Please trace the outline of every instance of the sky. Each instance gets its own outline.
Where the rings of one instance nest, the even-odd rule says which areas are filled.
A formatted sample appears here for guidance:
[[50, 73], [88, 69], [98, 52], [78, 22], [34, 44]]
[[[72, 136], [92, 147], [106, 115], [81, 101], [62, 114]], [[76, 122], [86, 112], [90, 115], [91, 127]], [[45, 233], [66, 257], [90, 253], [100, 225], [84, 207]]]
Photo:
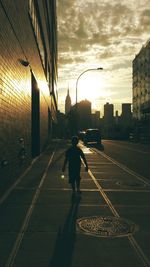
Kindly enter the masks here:
[[[147, 42], [150, 37], [150, 4], [149, 0], [87, 0], [57, 0], [58, 40], [58, 107], [61, 112], [64, 112], [65, 100], [68, 88], [71, 96], [72, 104], [75, 104], [76, 94], [76, 86], [77, 80], [80, 75], [77, 86], [78, 100], [88, 99], [92, 104], [93, 113], [96, 109], [101, 112], [101, 117], [103, 114], [103, 105], [107, 102], [114, 104], [114, 109], [121, 113], [121, 103], [132, 103], [132, 61], [139, 52], [143, 45]], [[104, 70], [94, 70], [100, 67]], [[87, 73], [81, 74], [88, 69]]]

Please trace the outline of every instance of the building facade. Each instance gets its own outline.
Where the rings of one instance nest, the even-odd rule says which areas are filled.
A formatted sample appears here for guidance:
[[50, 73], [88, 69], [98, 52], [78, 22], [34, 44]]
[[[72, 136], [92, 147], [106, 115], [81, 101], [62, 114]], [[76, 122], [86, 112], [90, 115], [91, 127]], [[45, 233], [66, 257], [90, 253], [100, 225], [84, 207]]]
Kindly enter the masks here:
[[83, 100], [78, 103], [78, 130], [85, 130], [91, 127], [91, 102], [87, 100]]
[[122, 103], [122, 111], [120, 121], [121, 119], [121, 124], [125, 127], [131, 127], [132, 123], [132, 116], [131, 107], [131, 103]]
[[133, 61], [133, 118], [140, 120], [144, 117], [146, 113], [150, 113], [150, 39], [142, 48], [138, 54], [136, 56]]
[[150, 143], [150, 41], [149, 39], [136, 56], [133, 61], [133, 109], [134, 129], [134, 135], [136, 140], [141, 142], [144, 143]]
[[56, 122], [57, 100], [57, 92], [56, 88], [57, 76], [57, 30], [56, 7], [55, 0], [36, 1], [32, 0], [27, 1], [13, 0], [11, 1], [0, 1], [0, 58], [1, 56], [0, 66], [0, 150], [1, 176], [0, 183], [3, 184], [3, 180], [11, 179], [12, 182], [30, 163], [33, 158], [38, 156], [46, 147], [52, 133], [52, 125]]
[[99, 130], [100, 126], [100, 111], [95, 111], [95, 113], [92, 113], [91, 116], [91, 127], [94, 128], [98, 128]]
[[113, 128], [114, 126], [114, 105], [107, 102], [104, 106], [104, 110], [103, 123], [103, 131], [102, 129], [103, 135], [107, 138], [112, 138], [114, 130]]

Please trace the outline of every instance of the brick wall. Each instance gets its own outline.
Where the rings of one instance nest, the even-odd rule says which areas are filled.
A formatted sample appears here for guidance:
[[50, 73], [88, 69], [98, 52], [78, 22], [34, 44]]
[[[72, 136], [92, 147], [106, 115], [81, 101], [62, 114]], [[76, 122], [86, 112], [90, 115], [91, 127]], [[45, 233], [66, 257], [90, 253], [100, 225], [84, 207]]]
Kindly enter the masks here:
[[[31, 85], [32, 87], [31, 78], [31, 73], [30, 69], [31, 68], [36, 80], [39, 85], [40, 95], [40, 151], [42, 151], [46, 145], [49, 138], [48, 123], [48, 106], [50, 109], [50, 97], [48, 93], [47, 83], [41, 60], [35, 39], [28, 12], [28, 1], [13, 0], [11, 1], [3, 1], [4, 5], [4, 10], [0, 3], [0, 191], [12, 184], [16, 178], [25, 170], [32, 160], [31, 145]], [[21, 65], [18, 59], [27, 59], [30, 63], [30, 67]], [[45, 83], [45, 88], [40, 87], [40, 82]]]

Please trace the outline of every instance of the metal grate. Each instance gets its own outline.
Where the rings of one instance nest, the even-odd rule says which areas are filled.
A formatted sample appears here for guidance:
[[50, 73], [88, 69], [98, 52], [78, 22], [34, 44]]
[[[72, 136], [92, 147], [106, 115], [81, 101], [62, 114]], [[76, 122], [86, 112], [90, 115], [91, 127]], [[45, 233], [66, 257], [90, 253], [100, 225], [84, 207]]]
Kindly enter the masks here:
[[82, 233], [94, 236], [101, 237], [117, 237], [126, 236], [131, 234], [138, 230], [138, 227], [132, 222], [126, 219], [116, 217], [106, 216], [93, 216], [91, 217], [84, 217], [77, 220], [77, 224], [78, 228]]

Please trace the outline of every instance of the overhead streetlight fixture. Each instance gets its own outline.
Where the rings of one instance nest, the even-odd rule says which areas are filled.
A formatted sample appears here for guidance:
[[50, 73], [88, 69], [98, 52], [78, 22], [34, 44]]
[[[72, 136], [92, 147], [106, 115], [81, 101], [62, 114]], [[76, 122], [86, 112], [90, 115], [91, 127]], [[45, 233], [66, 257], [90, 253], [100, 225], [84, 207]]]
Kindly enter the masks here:
[[97, 70], [104, 70], [102, 69], [104, 68], [101, 67], [97, 68]]

